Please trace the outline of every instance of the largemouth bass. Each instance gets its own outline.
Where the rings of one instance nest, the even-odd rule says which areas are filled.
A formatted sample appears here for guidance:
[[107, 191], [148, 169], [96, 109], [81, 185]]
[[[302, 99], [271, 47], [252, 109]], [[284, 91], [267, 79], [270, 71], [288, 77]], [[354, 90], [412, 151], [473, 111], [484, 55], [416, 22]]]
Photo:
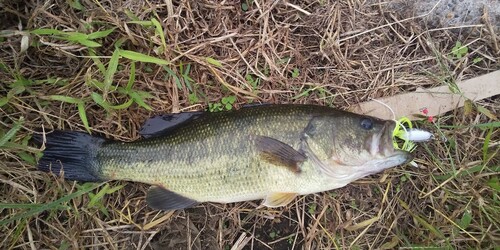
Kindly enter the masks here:
[[[283, 206], [294, 200], [296, 196], [325, 191], [342, 187], [355, 180], [407, 162], [413, 158], [409, 152], [393, 149], [392, 136], [395, 125], [394, 121], [381, 120], [373, 117], [359, 115], [326, 107], [309, 105], [262, 105], [233, 111], [213, 113], [188, 113], [183, 116], [176, 114], [164, 116], [159, 121], [182, 120], [176, 123], [168, 122], [151, 137], [127, 143], [109, 140], [79, 132], [67, 131], [56, 131], [46, 135], [45, 149], [38, 165], [40, 170], [60, 175], [69, 180], [96, 182], [108, 180], [124, 180], [152, 184], [146, 198], [148, 205], [155, 209], [170, 210], [187, 208], [202, 202], [227, 203], [263, 199], [263, 205], [270, 207]], [[38, 136], [38, 142], [43, 140]]]

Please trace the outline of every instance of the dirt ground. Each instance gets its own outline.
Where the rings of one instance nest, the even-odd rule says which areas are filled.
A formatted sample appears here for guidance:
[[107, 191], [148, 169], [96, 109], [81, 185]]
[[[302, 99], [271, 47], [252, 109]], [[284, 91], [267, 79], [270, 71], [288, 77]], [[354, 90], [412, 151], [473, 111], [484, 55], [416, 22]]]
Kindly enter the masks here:
[[138, 139], [141, 125], [147, 118], [157, 114], [194, 110], [227, 110], [258, 103], [303, 103], [324, 105], [345, 109], [364, 101], [446, 84], [452, 88], [455, 82], [481, 75], [500, 69], [500, 37], [485, 11], [475, 25], [433, 26], [422, 15], [414, 17], [415, 9], [395, 8], [390, 1], [341, 0], [273, 1], [262, 0], [218, 1], [47, 0], [0, 1], [0, 248], [5, 249], [364, 249], [498, 249], [500, 242], [499, 124], [496, 116], [500, 109], [498, 96], [475, 102], [430, 121], [423, 119], [415, 124], [438, 135], [435, 140], [419, 145], [414, 154], [418, 167], [404, 165], [355, 182], [341, 189], [300, 197], [284, 208], [258, 208], [259, 201], [228, 204], [205, 203], [184, 211], [162, 212], [147, 207], [144, 198], [149, 185], [126, 182], [109, 182], [98, 186], [65, 181], [54, 176], [36, 171], [36, 159], [41, 152], [28, 142], [35, 131], [56, 129], [89, 130], [117, 140], [128, 141]]

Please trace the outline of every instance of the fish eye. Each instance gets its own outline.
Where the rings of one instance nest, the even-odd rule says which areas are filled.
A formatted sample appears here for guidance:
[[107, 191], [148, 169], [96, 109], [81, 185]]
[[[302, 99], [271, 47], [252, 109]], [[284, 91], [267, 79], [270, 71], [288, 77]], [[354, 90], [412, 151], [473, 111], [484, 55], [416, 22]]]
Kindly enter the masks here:
[[373, 127], [373, 121], [369, 118], [364, 118], [362, 119], [360, 124], [363, 129], [367, 130], [371, 130]]

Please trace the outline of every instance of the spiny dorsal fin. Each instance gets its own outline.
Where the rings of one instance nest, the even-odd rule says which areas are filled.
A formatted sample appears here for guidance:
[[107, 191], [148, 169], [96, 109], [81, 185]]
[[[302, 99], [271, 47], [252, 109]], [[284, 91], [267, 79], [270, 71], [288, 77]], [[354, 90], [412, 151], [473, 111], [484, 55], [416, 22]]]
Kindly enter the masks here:
[[295, 197], [299, 194], [295, 193], [271, 193], [270, 195], [269, 193], [263, 202], [263, 206], [264, 205], [268, 207], [277, 207], [284, 206], [288, 204], [295, 199]]
[[151, 208], [161, 210], [175, 210], [187, 208], [191, 207], [199, 203], [199, 202], [185, 197], [180, 195], [161, 187], [157, 186], [152, 186], [148, 191], [146, 199], [147, 203]]
[[283, 166], [287, 168], [296, 173], [300, 173], [300, 168], [299, 164], [306, 160], [305, 156], [288, 145], [280, 141], [269, 137], [263, 136], [257, 136], [255, 140], [256, 146], [261, 158], [265, 161], [278, 166]]
[[176, 128], [200, 117], [205, 114], [205, 112], [197, 111], [195, 112], [187, 112], [167, 114], [155, 116], [150, 118], [146, 120], [139, 132], [139, 134], [145, 138], [154, 137], [163, 135], [167, 134], [171, 131]]

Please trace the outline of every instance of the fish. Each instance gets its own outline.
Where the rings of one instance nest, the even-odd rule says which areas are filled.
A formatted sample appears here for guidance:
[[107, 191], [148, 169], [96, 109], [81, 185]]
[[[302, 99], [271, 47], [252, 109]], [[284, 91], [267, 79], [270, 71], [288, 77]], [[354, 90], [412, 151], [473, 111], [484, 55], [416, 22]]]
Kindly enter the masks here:
[[226, 112], [189, 112], [157, 116], [147, 120], [141, 132], [145, 138], [129, 142], [116, 141], [78, 131], [55, 131], [41, 135], [35, 135], [35, 141], [40, 145], [45, 145], [43, 155], [38, 162], [38, 169], [70, 180], [86, 182], [98, 182], [116, 180], [146, 183], [151, 185], [146, 195], [146, 202], [151, 208], [159, 210], [178, 210], [192, 207], [204, 202], [227, 203], [255, 200], [262, 200], [262, 205], [268, 207], [278, 207], [287, 205], [299, 196], [322, 192], [343, 187], [356, 180], [411, 161], [413, 157], [411, 153], [394, 148], [392, 137], [396, 122], [317, 105], [276, 104], [252, 106]]

